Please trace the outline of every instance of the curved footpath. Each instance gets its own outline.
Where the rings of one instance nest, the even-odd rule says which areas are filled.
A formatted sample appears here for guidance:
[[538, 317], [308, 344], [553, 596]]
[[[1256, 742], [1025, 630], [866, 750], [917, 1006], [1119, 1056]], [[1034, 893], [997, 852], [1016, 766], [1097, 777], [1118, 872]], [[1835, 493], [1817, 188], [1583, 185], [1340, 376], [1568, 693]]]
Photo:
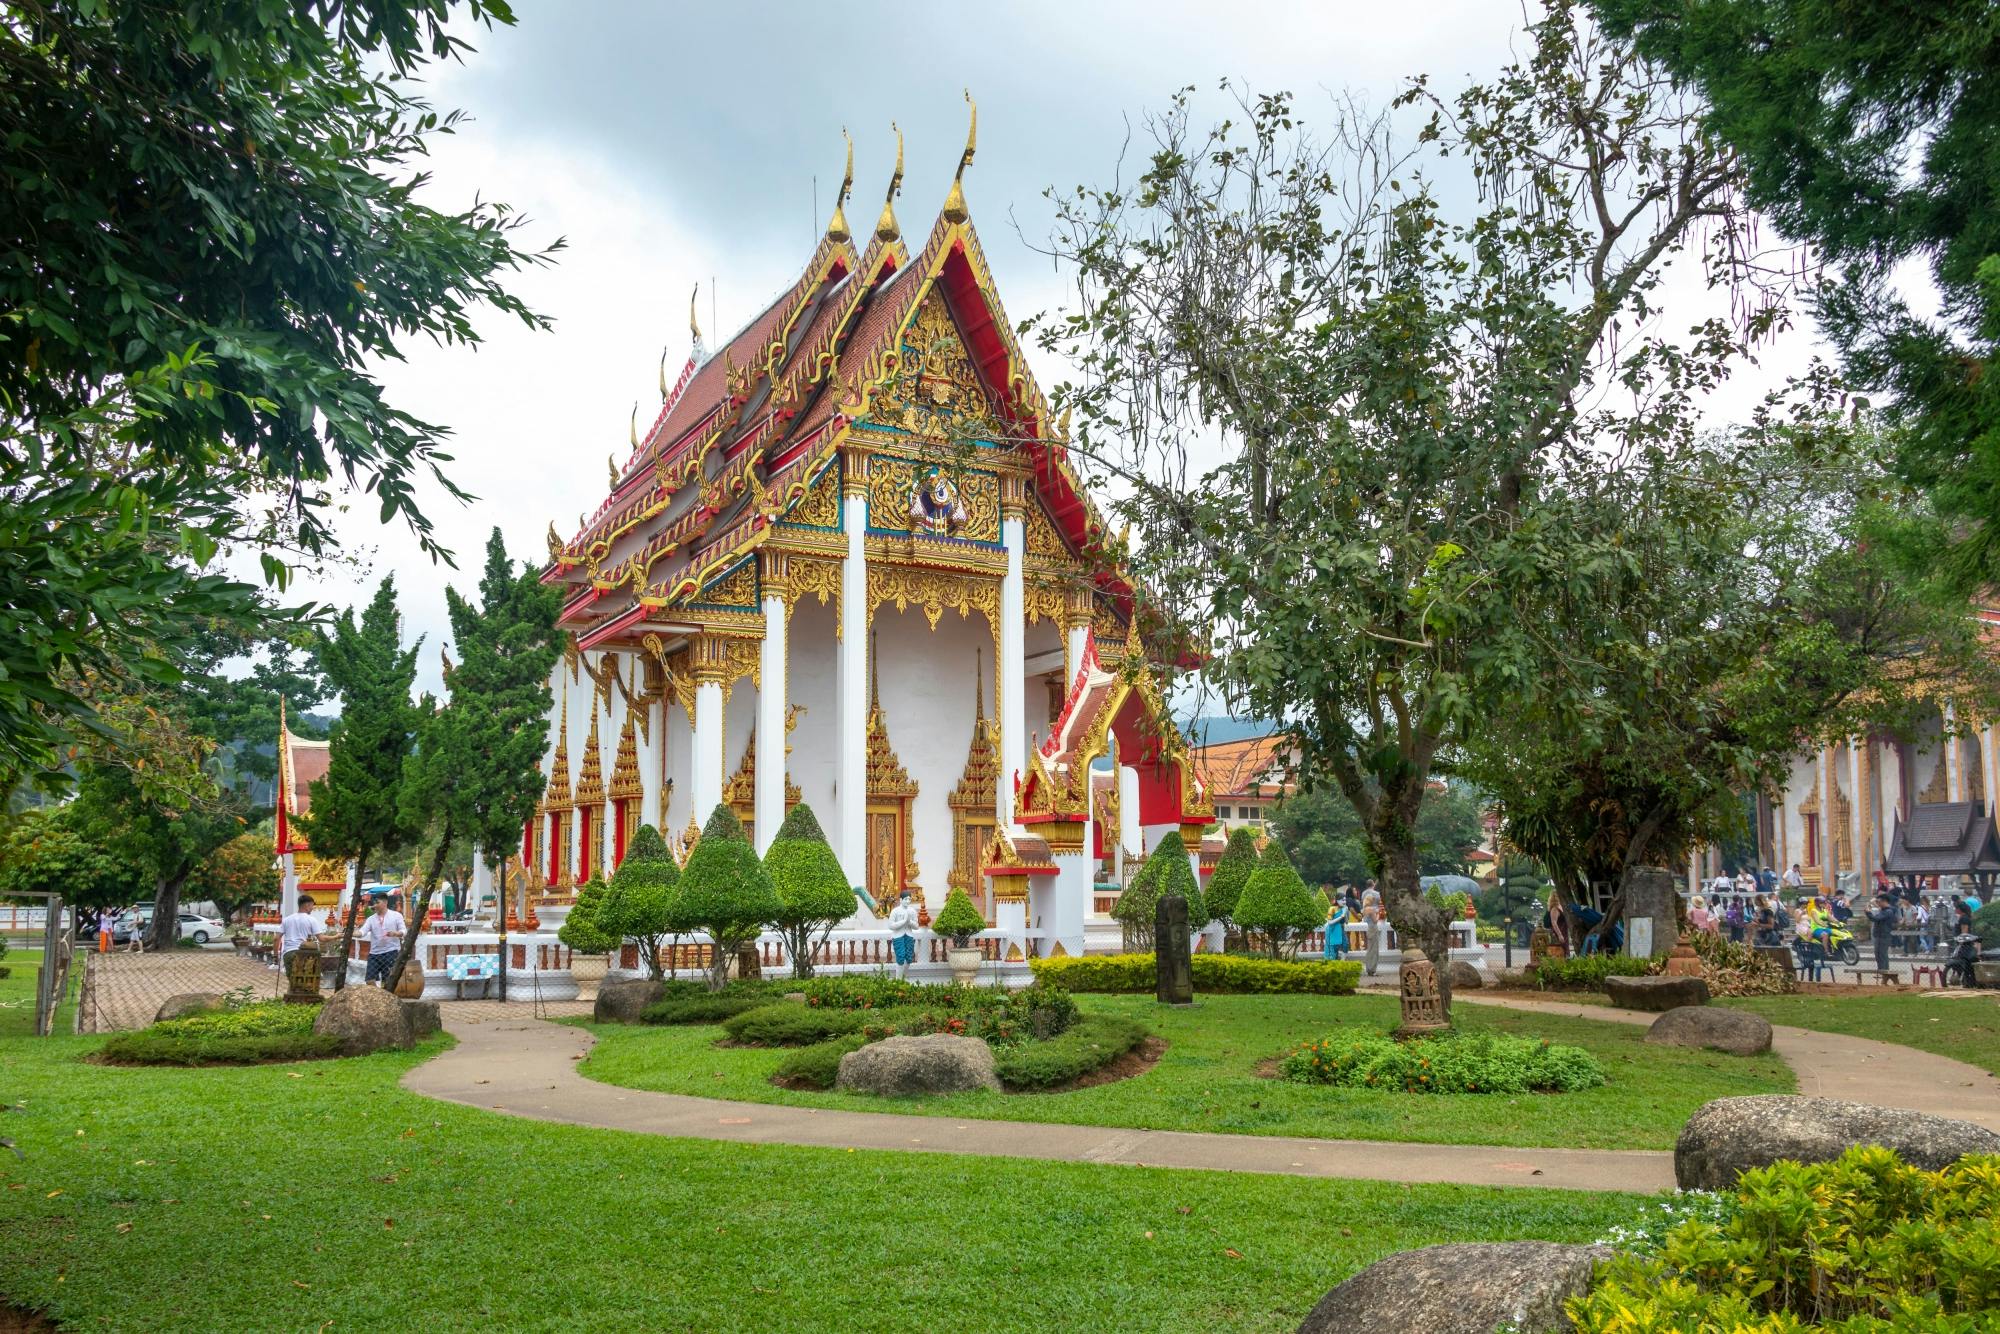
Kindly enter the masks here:
[[[595, 1042], [587, 1030], [526, 1017], [459, 1018], [444, 1009], [457, 1046], [404, 1075], [402, 1086], [420, 1095], [531, 1119], [658, 1135], [829, 1148], [894, 1150], [1382, 1181], [1649, 1192], [1674, 1186], [1671, 1152], [1577, 1150], [1275, 1137], [935, 1117], [749, 1103], [630, 1089], [586, 1079], [574, 1069]], [[1779, 1027], [1776, 1048], [1798, 1074], [1801, 1091], [1969, 1119], [2000, 1130], [2000, 1099], [1993, 1076], [1956, 1061], [1881, 1042]], [[1650, 1023], [1656, 1015], [1554, 1002], [1489, 998], [1475, 1002], [1617, 1022]]]

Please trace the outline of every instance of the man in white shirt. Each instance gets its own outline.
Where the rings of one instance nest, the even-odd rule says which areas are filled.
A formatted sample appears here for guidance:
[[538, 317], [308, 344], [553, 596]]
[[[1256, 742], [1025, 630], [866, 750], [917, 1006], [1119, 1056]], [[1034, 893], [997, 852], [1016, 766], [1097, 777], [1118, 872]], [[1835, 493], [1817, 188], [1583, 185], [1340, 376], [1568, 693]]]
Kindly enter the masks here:
[[315, 905], [310, 895], [300, 894], [295, 911], [281, 920], [280, 967], [289, 978], [289, 970], [286, 966], [287, 958], [308, 940], [317, 938], [321, 933], [320, 925], [311, 915], [311, 910]]
[[389, 908], [387, 896], [379, 894], [373, 897], [371, 913], [362, 926], [369, 948], [366, 965], [365, 984], [387, 983], [400, 952], [406, 928], [405, 920], [399, 912]]

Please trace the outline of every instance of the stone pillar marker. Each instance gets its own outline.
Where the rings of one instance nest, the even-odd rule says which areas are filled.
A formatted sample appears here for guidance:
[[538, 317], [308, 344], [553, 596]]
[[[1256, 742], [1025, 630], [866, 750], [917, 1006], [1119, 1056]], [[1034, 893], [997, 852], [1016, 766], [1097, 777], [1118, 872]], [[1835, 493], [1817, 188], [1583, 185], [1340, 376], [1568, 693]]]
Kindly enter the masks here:
[[1193, 1003], [1189, 928], [1186, 897], [1176, 894], [1161, 896], [1157, 904], [1154, 940], [1156, 956], [1156, 997], [1159, 1003], [1187, 1007]]
[[1419, 1037], [1450, 1029], [1446, 1020], [1435, 966], [1420, 948], [1406, 948], [1401, 952], [1400, 964], [1401, 1022], [1394, 1035], [1400, 1039]]
[[1671, 954], [1679, 942], [1674, 875], [1665, 868], [1642, 866], [1634, 869], [1627, 889], [1625, 910], [1627, 951], [1635, 957], [1661, 957]]
[[285, 957], [287, 989], [283, 1000], [292, 1003], [316, 1004], [320, 1001], [322, 967], [321, 950], [316, 938], [308, 938], [295, 950]]

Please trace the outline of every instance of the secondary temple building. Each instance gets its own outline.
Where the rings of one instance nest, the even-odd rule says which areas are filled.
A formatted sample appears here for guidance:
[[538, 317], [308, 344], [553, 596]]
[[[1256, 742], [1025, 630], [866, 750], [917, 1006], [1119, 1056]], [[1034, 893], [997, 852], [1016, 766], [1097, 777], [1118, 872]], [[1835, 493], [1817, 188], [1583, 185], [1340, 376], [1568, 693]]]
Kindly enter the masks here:
[[1214, 816], [1138, 646], [1132, 588], [1003, 310], [967, 208], [961, 180], [975, 148], [969, 139], [942, 210], [924, 236], [906, 241], [895, 208], [903, 170], [900, 135], [896, 170], [872, 233], [858, 244], [846, 220], [853, 160], [822, 238], [789, 287], [713, 352], [693, 328], [694, 349], [649, 426], [634, 427], [630, 457], [611, 465], [607, 497], [576, 533], [549, 532], [545, 581], [561, 589], [566, 652], [555, 670], [546, 795], [520, 850], [538, 892], [559, 902], [595, 870], [615, 868], [639, 823], [653, 823], [681, 850], [716, 803], [728, 802], [763, 851], [793, 803], [812, 805], [857, 893], [856, 928], [905, 889], [934, 911], [949, 887], [965, 887], [1000, 930], [995, 954], [1082, 953], [1096, 866], [1105, 843], [1144, 849], [1176, 829], [1195, 847]]

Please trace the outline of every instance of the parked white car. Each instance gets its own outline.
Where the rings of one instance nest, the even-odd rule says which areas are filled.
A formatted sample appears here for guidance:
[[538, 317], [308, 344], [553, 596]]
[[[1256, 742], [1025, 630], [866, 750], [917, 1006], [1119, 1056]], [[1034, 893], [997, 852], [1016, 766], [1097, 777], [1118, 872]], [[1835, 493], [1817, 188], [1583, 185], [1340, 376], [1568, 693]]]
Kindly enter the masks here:
[[[211, 941], [225, 939], [228, 933], [226, 925], [220, 921], [191, 912], [181, 912], [178, 918], [178, 934], [181, 939], [189, 940], [198, 945], [205, 945]], [[150, 930], [153, 912], [148, 908], [122, 913], [114, 924], [112, 938], [114, 944], [126, 943], [134, 933], [144, 934]]]

